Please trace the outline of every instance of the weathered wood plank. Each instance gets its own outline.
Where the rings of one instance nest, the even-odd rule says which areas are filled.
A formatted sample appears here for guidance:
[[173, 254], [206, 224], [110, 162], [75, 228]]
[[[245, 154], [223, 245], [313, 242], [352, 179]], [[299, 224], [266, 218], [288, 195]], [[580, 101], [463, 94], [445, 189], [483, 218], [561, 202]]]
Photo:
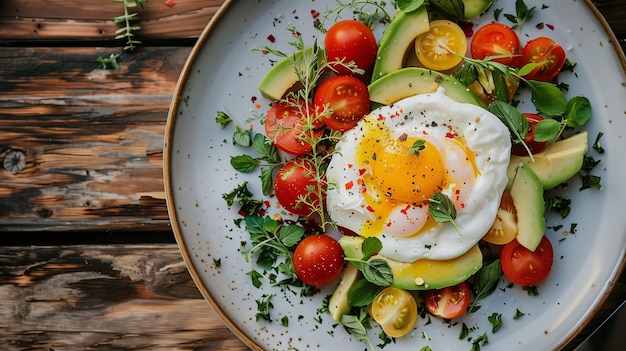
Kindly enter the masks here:
[[[82, 1], [78, 7], [75, 2], [63, 0], [3, 0], [0, 6], [0, 40], [20, 42], [22, 41], [79, 40], [112, 40], [118, 27], [112, 19], [123, 14], [123, 5], [109, 0], [89, 1]], [[151, 39], [196, 38], [223, 2], [223, 0], [178, 0], [174, 6], [166, 6], [162, 0], [152, 0], [144, 4], [144, 8], [133, 10], [139, 14], [141, 30], [137, 32], [137, 40]]]
[[169, 106], [178, 76], [190, 50], [186, 47], [147, 47], [130, 54], [125, 52], [119, 60], [120, 68], [116, 70], [102, 70], [96, 58], [110, 51], [89, 48], [0, 48], [0, 224], [0, 231], [15, 230], [87, 230], [106, 225], [107, 229], [125, 228], [169, 230], [169, 223], [164, 197], [162, 166], [163, 135]]
[[158, 245], [134, 245], [43, 247], [25, 247], [3, 248], [0, 252], [0, 344], [6, 350], [40, 349], [45, 350], [199, 350], [247, 350], [246, 346], [230, 332], [199, 293], [185, 267], [177, 247], [173, 244]]

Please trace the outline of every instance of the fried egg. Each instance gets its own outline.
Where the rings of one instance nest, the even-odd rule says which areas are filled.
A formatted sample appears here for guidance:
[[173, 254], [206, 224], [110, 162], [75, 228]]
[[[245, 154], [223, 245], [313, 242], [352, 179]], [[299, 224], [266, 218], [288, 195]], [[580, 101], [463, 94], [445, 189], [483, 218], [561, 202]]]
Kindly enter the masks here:
[[[457, 102], [446, 96], [440, 88], [436, 93], [413, 96], [375, 110], [363, 118], [356, 127], [346, 132], [338, 143], [327, 170], [328, 183], [332, 185], [327, 192], [327, 206], [330, 218], [338, 225], [365, 237], [376, 236], [382, 241], [381, 255], [404, 262], [412, 262], [420, 258], [449, 259], [460, 256], [477, 243], [488, 230], [494, 221], [502, 193], [506, 186], [511, 144], [509, 131], [497, 116], [478, 106]], [[452, 202], [456, 210], [455, 224], [459, 230], [449, 223], [436, 222], [429, 213], [429, 201], [435, 193], [444, 193]]]

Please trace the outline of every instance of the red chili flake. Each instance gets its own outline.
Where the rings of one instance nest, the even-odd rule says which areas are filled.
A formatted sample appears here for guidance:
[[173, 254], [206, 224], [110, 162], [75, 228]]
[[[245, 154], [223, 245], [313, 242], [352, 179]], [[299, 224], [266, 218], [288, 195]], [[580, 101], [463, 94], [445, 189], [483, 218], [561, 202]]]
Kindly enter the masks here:
[[392, 223], [390, 222], [386, 222], [386, 224], [384, 224], [388, 227], [391, 227]]
[[163, 0], [163, 3], [168, 6], [171, 7], [175, 6], [176, 4], [175, 0]]
[[265, 206], [269, 208], [271, 204], [270, 203], [268, 200], [265, 200], [264, 203]]
[[551, 30], [554, 30], [555, 26], [554, 28], [554, 25], [548, 23], [548, 24], [545, 25]]
[[320, 14], [319, 12], [313, 9], [309, 12], [311, 12], [312, 18], [315, 18], [313, 19], [317, 18]]
[[405, 215], [407, 215], [408, 210], [410, 209], [410, 205], [408, 204], [404, 207], [406, 208], [401, 209], [400, 212]]
[[242, 209], [239, 209], [238, 214], [243, 217], [244, 216], [246, 215], [246, 211]]
[[348, 166], [348, 168], [352, 168], [353, 166], [354, 165], [350, 163], [346, 166]]
[[270, 36], [269, 34], [267, 38], [270, 42], [274, 43], [276, 39], [271, 33]]
[[361, 168], [360, 170], [359, 168], [359, 174], [361, 177], [364, 173], [365, 175], [366, 170], [365, 168]]
[[257, 101], [257, 97], [256, 96], [252, 96], [251, 98], [251, 102], [253, 103]]
[[373, 214], [374, 210], [371, 206], [368, 205], [366, 209], [370, 212], [372, 212]]
[[455, 136], [453, 133], [449, 132], [447, 132], [446, 135], [447, 138], [454, 138]]
[[352, 189], [353, 185], [354, 187], [354, 182], [352, 181], [350, 181], [345, 184], [345, 189], [348, 190]]

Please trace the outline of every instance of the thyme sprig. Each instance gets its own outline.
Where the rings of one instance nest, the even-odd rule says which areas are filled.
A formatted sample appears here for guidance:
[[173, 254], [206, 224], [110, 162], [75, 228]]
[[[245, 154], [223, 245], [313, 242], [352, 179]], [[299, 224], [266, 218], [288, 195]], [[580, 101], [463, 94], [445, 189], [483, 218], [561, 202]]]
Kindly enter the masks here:
[[355, 19], [365, 24], [369, 27], [373, 26], [374, 22], [378, 21], [382, 23], [390, 22], [391, 16], [385, 8], [389, 2], [385, 1], [373, 1], [369, 0], [361, 1], [352, 1], [338, 0], [336, 7], [327, 10], [321, 21], [322, 26], [320, 28], [324, 33], [326, 29], [322, 25], [330, 20], [334, 23], [338, 21], [345, 10], [351, 10]]

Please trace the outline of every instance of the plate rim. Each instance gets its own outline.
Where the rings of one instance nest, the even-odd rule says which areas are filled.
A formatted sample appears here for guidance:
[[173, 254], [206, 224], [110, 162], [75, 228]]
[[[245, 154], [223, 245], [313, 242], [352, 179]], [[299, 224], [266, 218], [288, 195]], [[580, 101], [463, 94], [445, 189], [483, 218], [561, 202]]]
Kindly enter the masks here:
[[[207, 41], [210, 37], [214, 28], [222, 19], [224, 15], [231, 7], [235, 0], [225, 0], [203, 29], [185, 62], [177, 81], [168, 112], [165, 128], [164, 140], [163, 173], [166, 204], [171, 226], [177, 245], [192, 279], [202, 295], [219, 317], [236, 336], [249, 347], [254, 350], [263, 351], [264, 349], [238, 327], [210, 294], [197, 269], [193, 264], [189, 251], [184, 239], [175, 206], [171, 172], [171, 164], [173, 155], [172, 144], [180, 104], [184, 102], [182, 96], [194, 64]], [[618, 284], [620, 278], [626, 271], [626, 256], [624, 256], [619, 264], [615, 268], [611, 277], [611, 284], [605, 289], [604, 293], [587, 316], [571, 334], [556, 348], [560, 350], [569, 345], [592, 321]], [[622, 49], [615, 34], [602, 14], [591, 0], [583, 0], [589, 10], [601, 26], [613, 48], [624, 73], [626, 73], [626, 55]]]

